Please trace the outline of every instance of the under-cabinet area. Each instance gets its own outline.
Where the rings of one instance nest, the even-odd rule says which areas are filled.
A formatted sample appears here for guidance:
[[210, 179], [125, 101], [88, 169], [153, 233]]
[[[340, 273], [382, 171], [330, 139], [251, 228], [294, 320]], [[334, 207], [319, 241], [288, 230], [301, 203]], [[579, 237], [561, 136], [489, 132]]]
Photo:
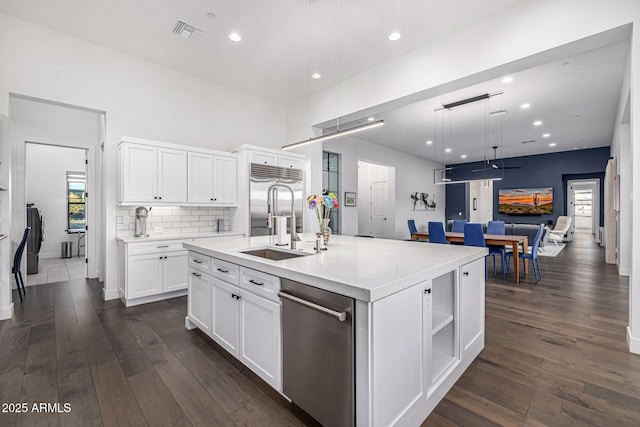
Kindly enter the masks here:
[[[355, 426], [419, 425], [433, 409], [484, 347], [484, 250], [464, 248], [445, 248], [453, 256], [445, 258], [438, 254], [438, 263], [417, 276], [408, 272], [400, 278], [382, 277], [383, 285], [350, 282], [339, 273], [326, 280], [327, 273], [338, 259], [371, 255], [385, 242], [369, 242], [368, 247], [355, 237], [335, 236], [336, 244], [323, 254], [315, 254], [305, 247], [295, 252], [297, 256], [277, 261], [254, 255], [271, 237], [229, 239], [225, 242], [204, 241], [184, 244], [189, 251], [188, 300], [187, 328], [199, 328], [268, 383], [321, 423], [340, 426]], [[345, 366], [344, 374], [326, 383], [326, 396], [341, 396], [340, 401], [328, 406], [321, 403], [323, 393], [298, 393], [301, 389], [287, 380], [287, 373], [324, 372], [324, 365]], [[403, 242], [395, 242], [396, 252], [424, 250], [436, 259], [433, 245], [410, 246]], [[314, 354], [296, 349], [291, 336], [314, 341], [303, 348], [317, 348]], [[336, 327], [346, 320], [349, 325], [350, 334], [325, 334], [320, 331]], [[289, 344], [284, 343], [283, 331], [300, 331], [301, 326], [308, 334], [289, 333]], [[334, 349], [329, 355], [316, 357], [324, 347]], [[346, 298], [354, 304], [342, 305], [337, 302], [339, 298]], [[388, 275], [388, 271], [381, 269], [376, 277]], [[285, 316], [283, 309], [287, 303], [291, 313]], [[397, 259], [387, 255], [387, 262], [393, 264]], [[321, 377], [330, 376], [332, 370], [328, 369]], [[317, 333], [313, 328], [326, 323]], [[347, 363], [338, 362], [346, 354]], [[344, 347], [344, 337], [351, 343]], [[336, 348], [346, 348], [339, 355]]]

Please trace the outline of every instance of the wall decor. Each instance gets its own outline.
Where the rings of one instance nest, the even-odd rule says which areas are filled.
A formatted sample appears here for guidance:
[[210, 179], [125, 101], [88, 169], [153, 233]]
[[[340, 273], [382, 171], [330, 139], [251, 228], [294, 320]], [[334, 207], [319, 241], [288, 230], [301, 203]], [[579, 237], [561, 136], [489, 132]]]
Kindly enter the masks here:
[[347, 207], [355, 207], [356, 205], [356, 197], [357, 197], [355, 192], [345, 192], [345, 199], [344, 206]]
[[427, 210], [431, 211], [436, 209], [436, 203], [435, 199], [436, 195], [435, 193], [432, 194], [419, 192], [415, 192], [410, 195], [410, 197], [413, 203], [412, 210]]
[[536, 215], [551, 214], [553, 211], [553, 187], [546, 187], [542, 188], [514, 189], [499, 189], [499, 213], [510, 215]]

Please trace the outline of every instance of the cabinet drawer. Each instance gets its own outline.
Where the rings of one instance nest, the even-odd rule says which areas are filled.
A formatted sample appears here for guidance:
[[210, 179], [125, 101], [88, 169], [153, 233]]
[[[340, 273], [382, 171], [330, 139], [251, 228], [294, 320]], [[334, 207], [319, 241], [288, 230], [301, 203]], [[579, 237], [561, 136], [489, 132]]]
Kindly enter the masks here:
[[213, 258], [211, 258], [211, 273], [213, 276], [232, 284], [237, 285], [239, 277], [239, 268], [236, 264], [228, 263], [228, 262]]
[[240, 267], [240, 287], [246, 290], [258, 295], [274, 301], [279, 302], [278, 293], [280, 289], [280, 278], [275, 276], [260, 272], [244, 267]]
[[190, 268], [204, 272], [210, 275], [211, 268], [210, 257], [199, 254], [193, 252], [189, 252], [189, 256], [188, 261]]
[[184, 250], [183, 246], [182, 241], [159, 241], [152, 243], [138, 243], [128, 244], [128, 255], [130, 255], [160, 253], [176, 251], [180, 251]]
[[260, 164], [275, 165], [274, 166], [278, 164], [278, 156], [275, 154], [255, 151], [250, 153], [250, 162]]

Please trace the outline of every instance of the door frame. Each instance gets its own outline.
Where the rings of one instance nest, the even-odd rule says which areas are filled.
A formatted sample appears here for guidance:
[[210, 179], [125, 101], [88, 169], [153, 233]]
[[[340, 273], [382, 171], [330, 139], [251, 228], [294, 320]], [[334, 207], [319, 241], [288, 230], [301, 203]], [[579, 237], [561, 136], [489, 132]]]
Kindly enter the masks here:
[[600, 190], [601, 182], [600, 178], [586, 178], [582, 179], [572, 179], [568, 180], [566, 185], [567, 203], [566, 209], [567, 213], [572, 219], [571, 228], [569, 234], [571, 237], [575, 231], [575, 211], [573, 203], [574, 196], [572, 187], [580, 187], [592, 190], [592, 232], [596, 243], [600, 243], [600, 235], [599, 231], [600, 227], [600, 197], [602, 197]]

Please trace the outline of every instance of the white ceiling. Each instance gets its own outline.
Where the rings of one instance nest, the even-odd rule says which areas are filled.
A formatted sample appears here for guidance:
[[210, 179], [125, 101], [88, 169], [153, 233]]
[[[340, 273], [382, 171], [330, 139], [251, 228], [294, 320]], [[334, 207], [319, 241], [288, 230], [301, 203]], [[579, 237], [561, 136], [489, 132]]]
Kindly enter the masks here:
[[[629, 46], [629, 41], [623, 41], [512, 74], [513, 82], [506, 84], [502, 82], [502, 77], [456, 91], [375, 115], [375, 120], [384, 119], [384, 126], [353, 135], [363, 140], [449, 164], [454, 164], [483, 160], [485, 156], [493, 158], [492, 146], [498, 145], [498, 157], [513, 157], [543, 153], [610, 146]], [[448, 110], [440, 108], [445, 104], [487, 93], [491, 94], [502, 92], [486, 101], [479, 101]], [[507, 109], [507, 115], [491, 116], [486, 112]], [[522, 103], [530, 103], [530, 109], [520, 109]], [[533, 121], [542, 120], [542, 125], [534, 126]], [[427, 140], [435, 141], [432, 145], [425, 145]], [[551, 137], [543, 138], [543, 133], [550, 133]], [[451, 148], [451, 153], [444, 152], [445, 147]], [[535, 141], [524, 145], [521, 141]], [[550, 147], [549, 143], [556, 143], [556, 147]], [[363, 118], [359, 123], [367, 122]]]
[[[246, 1], [200, 0], [179, 1], [163, 0], [118, 0], [98, 1], [76, 0], [0, 0], [0, 11], [63, 33], [148, 60], [195, 76], [286, 105], [315, 91], [405, 53], [514, 4], [520, 0], [485, 0], [481, 1], [455, 0], [310, 0]], [[186, 40], [172, 33], [171, 29], [178, 18], [205, 30], [200, 40]], [[244, 39], [238, 43], [231, 42], [227, 35], [233, 31], [240, 33]], [[390, 42], [387, 37], [392, 30], [403, 33], [400, 41]], [[321, 72], [321, 80], [309, 79], [311, 72]], [[206, 18], [209, 11], [217, 15], [215, 19]]]

